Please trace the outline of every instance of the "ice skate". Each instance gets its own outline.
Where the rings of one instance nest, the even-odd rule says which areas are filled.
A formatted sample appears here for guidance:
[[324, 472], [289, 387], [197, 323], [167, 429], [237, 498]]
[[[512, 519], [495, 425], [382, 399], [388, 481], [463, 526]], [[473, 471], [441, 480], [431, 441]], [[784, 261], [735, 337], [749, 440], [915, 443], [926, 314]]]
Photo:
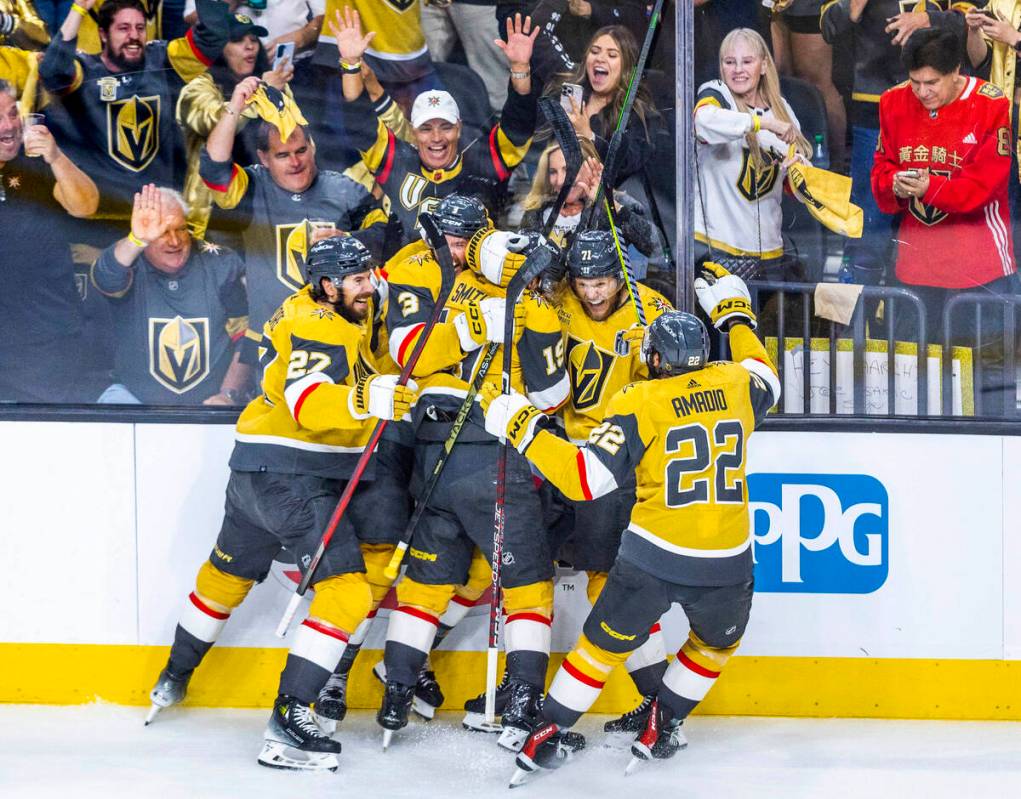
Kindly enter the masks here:
[[408, 722], [408, 715], [413, 699], [415, 686], [405, 686], [389, 680], [385, 686], [382, 704], [376, 718], [379, 725], [384, 728], [383, 741], [384, 752], [388, 749], [391, 741], [393, 732], [404, 728]]
[[326, 734], [331, 735], [335, 732], [338, 723], [344, 719], [347, 711], [346, 696], [346, 690], [349, 672], [340, 674], [336, 673], [332, 674], [318, 696], [315, 706], [315, 711], [319, 725]]
[[341, 750], [341, 744], [333, 740], [323, 733], [316, 720], [316, 716], [311, 707], [292, 697], [282, 695], [277, 698], [264, 734], [265, 740], [264, 747], [258, 758], [260, 764], [272, 768], [315, 771], [324, 770], [336, 771], [339, 765], [338, 756]]
[[[503, 728], [501, 723], [498, 719], [492, 723], [487, 723], [485, 713], [486, 693], [485, 691], [478, 696], [465, 702], [464, 707], [466, 712], [462, 724], [465, 729], [482, 732], [493, 733], [501, 733]], [[505, 672], [503, 677], [496, 689], [495, 706], [495, 717], [501, 717], [506, 707], [510, 692], [510, 682], [508, 676]]]
[[502, 731], [497, 743], [500, 747], [513, 752], [518, 752], [538, 723], [539, 705], [541, 697], [541, 688], [518, 680], [511, 680], [506, 705], [501, 715]]
[[[435, 716], [435, 712], [443, 703], [445, 698], [432, 670], [424, 667], [419, 673], [411, 708], [418, 716], [427, 721], [431, 721]], [[373, 674], [381, 683], [386, 684], [386, 669], [384, 661], [379, 661], [373, 668]]]
[[586, 739], [580, 734], [560, 730], [556, 724], [546, 721], [529, 734], [515, 760], [516, 768], [508, 786], [514, 788], [524, 783], [531, 773], [541, 770], [554, 770], [570, 760], [574, 753], [584, 748]]
[[606, 735], [603, 745], [609, 747], [617, 749], [627, 749], [644, 729], [655, 697], [651, 694], [644, 697], [638, 706], [616, 719], [604, 723], [604, 731]]
[[683, 720], [671, 718], [670, 711], [654, 700], [649, 712], [644, 729], [631, 745], [632, 758], [625, 770], [626, 775], [633, 773], [642, 762], [652, 759], [668, 759], [687, 746], [687, 741], [682, 729]]
[[145, 720], [145, 726], [149, 725], [160, 711], [166, 708], [180, 703], [185, 698], [191, 675], [180, 676], [171, 671], [169, 665], [161, 671], [156, 684], [149, 694], [152, 705]]

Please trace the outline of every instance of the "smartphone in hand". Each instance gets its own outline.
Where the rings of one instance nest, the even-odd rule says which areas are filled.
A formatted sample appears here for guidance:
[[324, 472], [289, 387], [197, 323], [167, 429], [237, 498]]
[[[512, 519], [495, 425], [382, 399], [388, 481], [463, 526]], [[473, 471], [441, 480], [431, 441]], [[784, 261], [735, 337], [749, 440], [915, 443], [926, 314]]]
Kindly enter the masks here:
[[273, 65], [274, 71], [281, 65], [283, 60], [289, 60], [293, 65], [293, 60], [295, 49], [295, 43], [292, 41], [278, 44], [275, 49]]
[[[560, 104], [568, 114], [572, 113], [575, 107], [580, 110], [583, 102], [583, 87], [575, 83], [564, 83], [561, 88]], [[572, 108], [572, 99], [574, 106]]]

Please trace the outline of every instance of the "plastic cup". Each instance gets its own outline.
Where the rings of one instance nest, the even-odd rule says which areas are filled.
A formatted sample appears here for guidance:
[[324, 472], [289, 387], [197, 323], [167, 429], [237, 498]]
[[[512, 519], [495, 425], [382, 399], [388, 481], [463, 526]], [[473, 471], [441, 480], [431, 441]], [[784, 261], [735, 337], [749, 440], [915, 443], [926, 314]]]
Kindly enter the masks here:
[[38, 113], [29, 113], [24, 116], [23, 123], [23, 140], [25, 147], [25, 154], [30, 157], [39, 157], [42, 153], [29, 151], [30, 146], [37, 137], [32, 134], [31, 129], [33, 126], [45, 125], [45, 115]]

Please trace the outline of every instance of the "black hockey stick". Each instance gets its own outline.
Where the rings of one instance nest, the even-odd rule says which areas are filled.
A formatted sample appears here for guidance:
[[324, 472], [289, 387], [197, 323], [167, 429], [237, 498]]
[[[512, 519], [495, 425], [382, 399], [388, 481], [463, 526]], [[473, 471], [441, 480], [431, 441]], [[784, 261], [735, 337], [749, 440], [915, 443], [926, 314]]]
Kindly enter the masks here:
[[[505, 439], [498, 456], [496, 495], [494, 510], [494, 534], [491, 564], [491, 587], [489, 633], [487, 662], [485, 717], [488, 724], [495, 723], [495, 708], [499, 638], [499, 625], [502, 609], [501, 574], [506, 513], [505, 495], [506, 491], [506, 476], [509, 441]], [[508, 305], [505, 312], [504, 329], [504, 347], [502, 369], [502, 394], [509, 395], [512, 389], [511, 383], [514, 327], [514, 310], [512, 305]], [[554, 254], [549, 248], [540, 246], [529, 255], [518, 275], [522, 275], [524, 287], [550, 266]]]
[[[277, 628], [276, 635], [284, 638], [302, 597], [307, 591], [317, 568], [346, 510], [374, 452], [388, 421], [381, 418], [376, 424], [368, 441], [343, 491], [314, 555], [293, 595]], [[428, 214], [422, 214], [419, 219], [427, 241], [441, 267], [441, 284], [437, 302], [429, 319], [399, 376], [398, 385], [406, 385], [432, 331], [439, 320], [454, 282], [454, 271], [451, 256], [444, 235]]]
[[[500, 344], [491, 341], [487, 346], [473, 380], [455, 418], [450, 434], [444, 443], [443, 451], [434, 467], [384, 574], [389, 579], [395, 579], [414, 533], [453, 448], [466, 422], [475, 399]], [[565, 159], [565, 180], [542, 230], [543, 239], [548, 237], [582, 166], [583, 156], [575, 131], [562, 106], [547, 96], [539, 99], [539, 108], [549, 123]], [[525, 279], [529, 270], [527, 261], [509, 283], [506, 294], [508, 301], [513, 307], [532, 278]]]
[[625, 101], [609, 144], [604, 164], [603, 176], [592, 205], [584, 222], [586, 227], [591, 226], [591, 216], [599, 205], [605, 193], [612, 197], [612, 191], [619, 167], [617, 162], [623, 139], [626, 131], [653, 40], [662, 12], [663, 0], [656, 0], [650, 19], [640, 54], [630, 77], [625, 97]]

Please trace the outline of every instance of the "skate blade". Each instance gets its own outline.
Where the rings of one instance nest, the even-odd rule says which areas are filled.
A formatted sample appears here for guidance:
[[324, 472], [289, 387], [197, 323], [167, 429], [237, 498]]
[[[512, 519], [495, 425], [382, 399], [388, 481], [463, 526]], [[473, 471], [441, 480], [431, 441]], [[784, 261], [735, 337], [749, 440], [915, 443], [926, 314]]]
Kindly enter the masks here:
[[412, 703], [412, 711], [421, 718], [426, 721], [432, 721], [435, 716], [436, 708], [415, 696]]
[[516, 768], [514, 773], [511, 778], [507, 788], [513, 789], [526, 783], [532, 772], [521, 768]]
[[144, 722], [144, 726], [149, 726], [154, 720], [159, 713], [163, 709], [160, 705], [153, 704], [150, 709], [146, 717]]
[[503, 729], [502, 725], [499, 721], [487, 722], [484, 714], [467, 712], [461, 724], [465, 729], [477, 732], [490, 733], [501, 733]]
[[335, 772], [339, 767], [339, 760], [336, 753], [305, 752], [275, 741], [266, 741], [262, 751], [257, 759], [259, 764], [270, 768], [303, 771], [328, 771]]
[[637, 756], [633, 756], [624, 770], [624, 775], [629, 776], [635, 772], [646, 760], [643, 758]]
[[520, 751], [529, 735], [528, 731], [512, 727], [504, 727], [497, 743], [503, 749], [516, 753]]
[[394, 731], [392, 730], [385, 730], [384, 728], [383, 733], [382, 747], [384, 752], [386, 752], [391, 744]]

